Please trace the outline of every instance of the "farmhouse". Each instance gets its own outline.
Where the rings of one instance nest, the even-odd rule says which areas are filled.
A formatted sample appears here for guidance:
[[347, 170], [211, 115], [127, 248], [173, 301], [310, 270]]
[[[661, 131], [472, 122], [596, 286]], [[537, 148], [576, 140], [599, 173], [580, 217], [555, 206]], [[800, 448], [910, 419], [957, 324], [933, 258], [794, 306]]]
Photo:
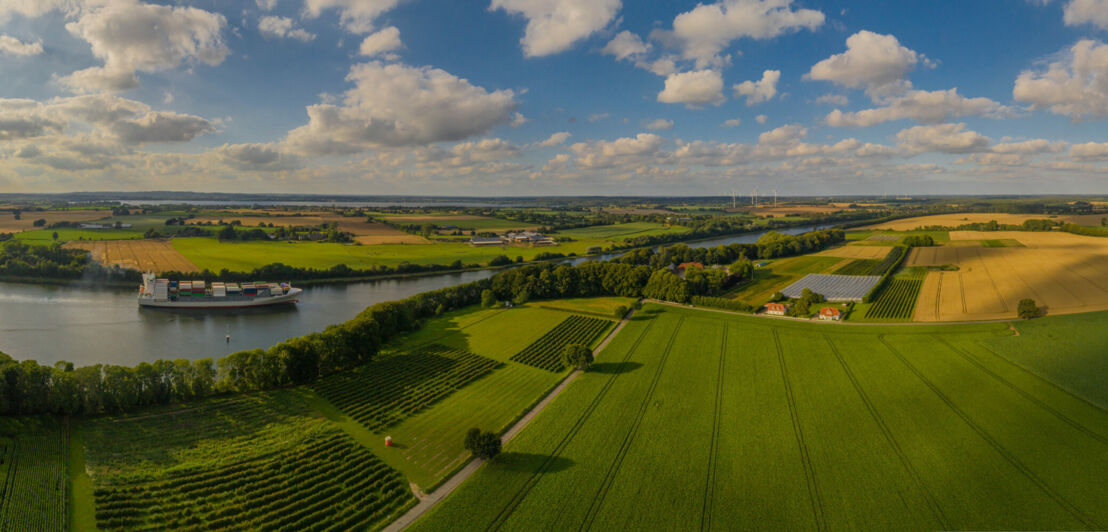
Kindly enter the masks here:
[[684, 278], [687, 269], [691, 267], [702, 269], [704, 268], [703, 264], [696, 262], [686, 262], [680, 264], [673, 268], [673, 272], [680, 277]]
[[770, 315], [784, 316], [788, 310], [789, 306], [788, 304], [771, 302], [764, 305], [765, 314]]
[[837, 321], [841, 320], [841, 313], [840, 309], [833, 307], [824, 307], [820, 309], [818, 317], [821, 320], [826, 320]]

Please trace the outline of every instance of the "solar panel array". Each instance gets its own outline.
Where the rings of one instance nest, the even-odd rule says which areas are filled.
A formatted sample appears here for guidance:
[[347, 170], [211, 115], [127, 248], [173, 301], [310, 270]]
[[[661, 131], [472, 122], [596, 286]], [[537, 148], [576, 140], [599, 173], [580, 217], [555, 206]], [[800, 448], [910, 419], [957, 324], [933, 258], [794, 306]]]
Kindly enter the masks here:
[[782, 290], [783, 294], [790, 298], [799, 298], [805, 288], [822, 295], [829, 301], [860, 301], [882, 277], [878, 276], [836, 275], [827, 274], [809, 274]]

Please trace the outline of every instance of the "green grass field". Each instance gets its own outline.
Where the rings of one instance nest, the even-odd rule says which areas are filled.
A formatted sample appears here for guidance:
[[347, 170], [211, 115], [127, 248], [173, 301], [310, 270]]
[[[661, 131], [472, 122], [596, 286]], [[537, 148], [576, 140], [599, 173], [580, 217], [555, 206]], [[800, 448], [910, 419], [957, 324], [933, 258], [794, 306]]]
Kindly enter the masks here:
[[[799, 323], [649, 305], [602, 352], [594, 369], [575, 382], [492, 461], [413, 527], [417, 530], [554, 529], [684, 530], [693, 528], [922, 530], [927, 529], [1103, 529], [1108, 523], [1108, 493], [1102, 486], [1108, 471], [1108, 413], [1064, 388], [1077, 389], [1061, 371], [1049, 382], [987, 349], [997, 341], [1039, 343], [1042, 330], [1027, 327], [1015, 338], [1005, 324], [942, 326], [853, 326]], [[1105, 389], [1106, 371], [1092, 377]]]
[[686, 232], [686, 228], [676, 227], [665, 229], [657, 224], [640, 224], [651, 227], [644, 228], [636, 224], [624, 224], [615, 226], [601, 226], [565, 231], [554, 236], [572, 236], [574, 241], [540, 247], [472, 247], [466, 241], [425, 244], [396, 244], [350, 245], [334, 243], [257, 241], [227, 243], [211, 238], [176, 238], [171, 242], [176, 249], [200, 268], [218, 271], [225, 268], [232, 271], [245, 271], [276, 262], [299, 267], [325, 269], [342, 263], [354, 269], [367, 269], [380, 265], [395, 266], [403, 263], [420, 264], [448, 264], [458, 261], [468, 264], [484, 264], [498, 256], [505, 255], [512, 259], [520, 256], [529, 261], [539, 253], [585, 254], [590, 247], [608, 245], [613, 241], [620, 242], [627, 237], [660, 234], [670, 231]]
[[61, 228], [57, 229], [47, 229], [27, 231], [16, 233], [13, 238], [35, 244], [47, 244], [55, 242], [52, 235], [56, 231], [59, 236], [57, 242], [84, 240], [116, 240], [142, 238], [144, 232], [126, 229], [70, 229]]

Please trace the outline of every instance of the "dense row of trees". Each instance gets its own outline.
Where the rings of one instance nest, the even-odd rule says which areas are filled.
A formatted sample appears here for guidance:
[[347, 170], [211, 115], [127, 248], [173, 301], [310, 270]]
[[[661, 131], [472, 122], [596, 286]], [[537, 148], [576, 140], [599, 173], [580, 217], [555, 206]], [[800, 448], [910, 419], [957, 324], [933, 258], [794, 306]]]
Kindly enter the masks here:
[[1003, 224], [993, 220], [985, 222], [974, 222], [952, 226], [932, 225], [919, 227], [915, 230], [930, 231], [980, 231], [984, 232], [1001, 231], [1049, 231], [1061, 224], [1048, 219], [1028, 219], [1020, 224]]
[[729, 265], [741, 260], [764, 259], [780, 257], [817, 251], [844, 240], [846, 234], [840, 229], [823, 229], [796, 235], [790, 235], [772, 231], [766, 233], [754, 243], [745, 244], [741, 243], [723, 245], [711, 247], [693, 248], [681, 243], [661, 248], [645, 248], [628, 251], [614, 261], [627, 264], [646, 265], [656, 268], [688, 262], [696, 262], [706, 265]]

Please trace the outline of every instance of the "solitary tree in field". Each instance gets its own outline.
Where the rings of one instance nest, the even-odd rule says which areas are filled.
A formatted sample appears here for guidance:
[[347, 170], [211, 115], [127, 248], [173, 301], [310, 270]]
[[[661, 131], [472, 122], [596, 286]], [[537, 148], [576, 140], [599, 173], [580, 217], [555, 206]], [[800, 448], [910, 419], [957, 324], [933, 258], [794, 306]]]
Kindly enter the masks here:
[[59, 237], [59, 235], [57, 231], [55, 231], [52, 233], [52, 237], [54, 241], [57, 241]]
[[501, 449], [501, 440], [499, 436], [491, 432], [483, 432], [477, 428], [471, 428], [466, 434], [464, 442], [464, 447], [476, 456], [480, 458], [488, 460], [500, 453]]
[[628, 310], [627, 306], [623, 305], [619, 305], [613, 310], [614, 318], [621, 319], [627, 314]]
[[486, 289], [481, 292], [481, 303], [483, 307], [487, 308], [491, 308], [497, 304], [497, 300], [495, 296], [491, 290]]
[[566, 365], [578, 369], [587, 369], [593, 361], [593, 352], [589, 347], [579, 344], [569, 344], [564, 347], [563, 359]]
[[1041, 311], [1034, 300], [1029, 298], [1020, 300], [1017, 311], [1019, 317], [1025, 319], [1030, 319], [1038, 316]]

